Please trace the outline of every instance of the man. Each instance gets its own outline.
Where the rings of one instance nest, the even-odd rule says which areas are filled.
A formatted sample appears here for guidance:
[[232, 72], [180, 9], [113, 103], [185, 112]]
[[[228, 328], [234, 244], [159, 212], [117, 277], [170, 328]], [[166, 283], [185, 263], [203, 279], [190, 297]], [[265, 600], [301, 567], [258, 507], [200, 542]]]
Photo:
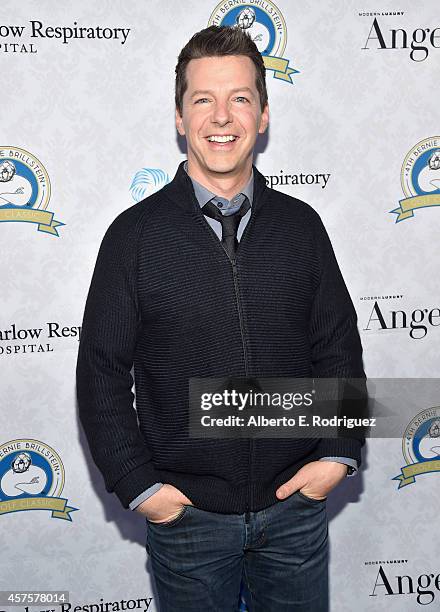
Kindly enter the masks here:
[[[211, 27], [196, 34], [180, 53], [176, 70], [176, 128], [187, 140], [188, 160], [180, 165], [173, 181], [155, 194], [121, 214], [110, 227], [101, 246], [85, 310], [77, 372], [80, 416], [96, 463], [104, 475], [107, 489], [116, 493], [125, 507], [133, 508], [147, 518], [148, 546], [162, 611], [236, 610], [242, 574], [248, 585], [251, 612], [289, 611], [320, 612], [328, 609], [326, 496], [351, 470], [359, 466], [362, 441], [355, 439], [203, 439], [188, 436], [188, 391], [190, 378], [229, 377], [364, 377], [355, 312], [319, 216], [306, 204], [268, 188], [263, 177], [252, 164], [255, 139], [267, 129], [269, 117], [263, 60], [252, 40], [238, 28]], [[131, 368], [134, 363], [136, 413], [133, 407]]]

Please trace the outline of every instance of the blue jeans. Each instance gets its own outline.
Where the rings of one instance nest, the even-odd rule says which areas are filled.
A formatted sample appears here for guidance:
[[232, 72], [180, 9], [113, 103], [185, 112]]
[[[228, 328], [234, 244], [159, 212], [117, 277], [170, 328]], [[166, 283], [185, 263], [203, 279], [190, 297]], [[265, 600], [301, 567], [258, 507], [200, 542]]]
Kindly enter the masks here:
[[244, 514], [223, 514], [204, 511], [186, 504], [177, 518], [165, 523], [153, 523], [147, 520], [147, 551], [150, 555], [159, 601], [159, 612], [237, 612], [242, 577], [248, 590], [247, 606], [250, 612], [328, 612], [328, 525], [325, 501], [316, 501], [297, 492], [288, 498], [258, 512], [251, 512], [247, 524]]

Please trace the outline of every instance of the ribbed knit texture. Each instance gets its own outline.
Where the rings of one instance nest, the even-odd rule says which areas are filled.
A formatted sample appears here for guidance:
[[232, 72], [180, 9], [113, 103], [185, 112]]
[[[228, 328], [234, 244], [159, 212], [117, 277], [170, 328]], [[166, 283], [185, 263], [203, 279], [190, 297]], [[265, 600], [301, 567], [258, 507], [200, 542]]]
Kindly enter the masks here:
[[[236, 252], [237, 278], [234, 284], [232, 264], [197, 204], [191, 182], [181, 163], [173, 181], [157, 193], [123, 212], [110, 226], [101, 245], [85, 309], [77, 368], [77, 386], [80, 417], [95, 461], [104, 476], [107, 490], [116, 492], [125, 507], [146, 488], [158, 481], [175, 485], [201, 509], [230, 513], [260, 510], [276, 502], [275, 490], [306, 463], [327, 456], [347, 456], [360, 461], [361, 441], [352, 439], [271, 439], [245, 440], [193, 439], [188, 436], [188, 378], [197, 377], [250, 376], [273, 377], [363, 377], [362, 351], [353, 307], [324, 228], [317, 213], [305, 203], [266, 187], [265, 178], [254, 168], [255, 181], [252, 214]], [[133, 406], [131, 367], [134, 363], [136, 411]]]

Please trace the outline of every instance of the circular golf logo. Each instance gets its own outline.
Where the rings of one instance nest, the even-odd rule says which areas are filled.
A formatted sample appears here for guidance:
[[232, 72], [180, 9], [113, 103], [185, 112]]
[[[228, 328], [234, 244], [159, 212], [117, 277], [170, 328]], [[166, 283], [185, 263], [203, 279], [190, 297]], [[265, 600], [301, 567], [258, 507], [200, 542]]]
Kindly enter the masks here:
[[0, 222], [18, 222], [37, 223], [39, 231], [58, 236], [57, 227], [65, 225], [53, 218], [53, 213], [47, 210], [51, 194], [51, 186], [49, 176], [45, 167], [39, 159], [31, 153], [18, 147], [0, 147]]
[[236, 5], [231, 3], [220, 2], [211, 14], [208, 25], [239, 27], [249, 35], [255, 43], [264, 60], [266, 70], [273, 70], [273, 77], [293, 84], [291, 76], [299, 71], [289, 66], [289, 60], [283, 57], [287, 40], [287, 29], [283, 15], [273, 2], [269, 1], [260, 4], [254, 3]]
[[440, 137], [434, 136], [425, 139], [416, 144], [407, 154], [404, 160], [401, 171], [401, 185], [405, 198], [399, 201], [400, 207], [389, 212], [397, 214], [396, 223], [406, 219], [414, 217], [414, 210], [429, 207], [440, 205]]
[[64, 487], [65, 479], [65, 473], [63, 464], [57, 452], [48, 445], [40, 441], [32, 439], [17, 439], [5, 443], [0, 446], [0, 514], [29, 510], [51, 510], [53, 518], [61, 518], [71, 521], [70, 512], [77, 509], [66, 505], [67, 499], [60, 497]]
[[405, 431], [402, 442], [402, 449], [404, 458], [407, 465], [401, 468], [401, 474], [393, 478], [399, 481], [399, 489], [407, 485], [415, 482], [415, 477], [421, 474], [436, 472], [440, 471], [440, 406], [428, 408], [422, 411], [415, 416], [408, 425]]

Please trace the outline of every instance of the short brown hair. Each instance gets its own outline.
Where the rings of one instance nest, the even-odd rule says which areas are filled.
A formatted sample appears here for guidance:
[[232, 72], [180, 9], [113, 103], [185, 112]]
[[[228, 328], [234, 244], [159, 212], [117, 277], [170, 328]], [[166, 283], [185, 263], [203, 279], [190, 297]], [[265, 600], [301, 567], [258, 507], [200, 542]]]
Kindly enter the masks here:
[[263, 58], [257, 47], [248, 34], [238, 27], [218, 26], [213, 25], [194, 34], [180, 52], [175, 70], [176, 74], [175, 87], [175, 104], [178, 111], [182, 114], [183, 97], [187, 88], [186, 73], [186, 67], [191, 60], [207, 57], [218, 57], [232, 55], [241, 55], [251, 58], [256, 70], [256, 87], [259, 94], [261, 110], [265, 109], [268, 99], [265, 77], [265, 68]]

